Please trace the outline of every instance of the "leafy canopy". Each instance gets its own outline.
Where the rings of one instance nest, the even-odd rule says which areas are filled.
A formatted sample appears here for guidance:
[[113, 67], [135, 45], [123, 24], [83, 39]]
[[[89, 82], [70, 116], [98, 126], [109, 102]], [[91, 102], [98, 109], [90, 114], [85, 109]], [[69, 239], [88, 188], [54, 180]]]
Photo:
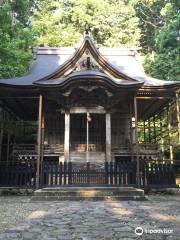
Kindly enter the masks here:
[[146, 58], [145, 67], [147, 72], [155, 77], [164, 79], [169, 80], [180, 80], [180, 67], [179, 69], [180, 61], [180, 18], [180, 2], [175, 0], [173, 1], [166, 1], [165, 6], [161, 9], [160, 13], [163, 18], [164, 24], [161, 28], [157, 30], [155, 35], [154, 42], [154, 51], [149, 53]]
[[1, 0], [0, 11], [0, 78], [22, 75], [26, 72], [32, 57], [30, 46], [34, 45], [65, 46], [73, 46], [78, 43], [85, 29], [85, 26], [89, 26], [95, 41], [101, 46], [112, 47], [126, 47], [141, 46], [142, 53], [146, 55], [145, 66], [146, 72], [151, 75], [158, 78], [170, 80], [180, 80], [179, 66], [180, 62], [179, 56], [180, 40], [180, 0], [77, 0]]
[[138, 26], [138, 19], [135, 14], [135, 11], [132, 4], [117, 0], [110, 1], [106, 0], [100, 0], [96, 1], [92, 0], [65, 0], [67, 1], [59, 0], [43, 0], [39, 2], [37, 11], [35, 13], [33, 26], [37, 34], [38, 34], [37, 43], [42, 45], [57, 46], [72, 46], [79, 42], [86, 25], [90, 27], [94, 39], [100, 46], [115, 47], [126, 46], [128, 47], [137, 46], [139, 42], [140, 32]]
[[32, 57], [31, 50], [30, 52], [29, 47], [33, 42], [33, 35], [28, 21], [31, 9], [33, 2], [30, 0], [22, 0], [14, 1], [6, 0], [1, 3], [0, 10], [0, 78], [21, 75], [26, 71], [30, 61]]

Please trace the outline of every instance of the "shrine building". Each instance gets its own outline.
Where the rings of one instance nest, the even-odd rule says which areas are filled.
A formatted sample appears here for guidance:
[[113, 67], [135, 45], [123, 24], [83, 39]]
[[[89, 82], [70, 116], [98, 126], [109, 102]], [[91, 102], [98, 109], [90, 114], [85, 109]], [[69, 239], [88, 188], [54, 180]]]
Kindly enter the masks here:
[[[111, 177], [101, 175], [101, 180], [93, 180], [100, 174], [100, 170], [106, 174], [106, 170], [112, 173], [114, 167], [122, 169], [131, 168], [131, 177], [136, 174], [130, 184], [147, 185], [149, 180], [147, 174], [149, 168], [142, 169], [141, 161], [156, 163], [160, 160], [162, 165], [156, 165], [157, 175], [164, 171], [163, 162], [167, 157], [170, 177], [166, 185], [175, 183], [172, 179], [172, 167], [174, 145], [171, 139], [173, 134], [173, 116], [175, 112], [176, 124], [176, 134], [180, 143], [180, 129], [179, 98], [180, 82], [159, 80], [146, 75], [136, 48], [99, 48], [93, 41], [91, 36], [87, 32], [78, 47], [62, 47], [58, 48], [48, 47], [37, 47], [34, 52], [34, 59], [26, 76], [0, 80], [0, 103], [1, 109], [0, 122], [1, 126], [0, 139], [0, 165], [4, 166], [6, 177], [13, 168], [28, 169], [32, 174], [20, 184], [32, 184], [38, 188], [42, 185], [65, 184], [87, 183], [87, 180], [71, 180], [67, 180], [65, 175], [59, 181], [51, 176], [50, 181], [46, 169], [47, 165], [53, 166], [50, 172], [59, 177], [61, 172], [68, 175], [68, 164], [71, 163], [71, 169], [78, 169], [79, 173], [88, 163], [94, 177], [90, 176], [88, 183], [105, 184], [116, 184], [123, 185], [119, 177], [113, 181]], [[10, 180], [3, 181], [2, 173], [0, 179], [0, 185], [11, 185], [15, 176]], [[163, 130], [165, 118], [165, 114], [167, 118], [167, 129]], [[163, 137], [163, 131], [167, 132], [168, 142]], [[168, 157], [166, 153], [165, 144], [169, 146]], [[154, 173], [154, 168], [149, 165], [151, 169], [149, 176]], [[127, 169], [126, 184], [129, 184], [128, 175]], [[15, 185], [18, 185], [20, 180], [16, 180]], [[153, 181], [148, 184], [159, 183]], [[159, 180], [162, 185], [164, 180]], [[131, 163], [136, 165], [132, 168]]]

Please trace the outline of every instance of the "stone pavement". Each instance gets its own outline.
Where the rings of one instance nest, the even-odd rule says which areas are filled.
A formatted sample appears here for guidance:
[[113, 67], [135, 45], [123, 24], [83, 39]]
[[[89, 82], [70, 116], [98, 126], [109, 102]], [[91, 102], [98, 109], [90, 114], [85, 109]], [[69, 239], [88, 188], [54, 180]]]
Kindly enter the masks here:
[[[7, 197], [0, 197], [0, 239], [5, 240], [11, 239], [36, 240], [76, 240], [80, 239], [85, 240], [105, 239], [109, 240], [142, 239], [146, 239], [157, 240], [161, 239], [168, 240], [180, 240], [180, 196], [171, 196], [151, 195], [149, 197], [149, 201], [140, 202], [132, 201], [123, 201], [117, 202], [101, 201], [97, 202], [87, 201], [71, 202], [73, 201], [59, 202], [29, 202], [30, 198], [28, 197], [15, 197], [11, 196]], [[144, 232], [141, 236], [135, 234], [135, 227], [142, 227]], [[161, 231], [161, 233], [155, 233], [152, 231]], [[151, 231], [151, 233], [146, 233], [146, 231]]]

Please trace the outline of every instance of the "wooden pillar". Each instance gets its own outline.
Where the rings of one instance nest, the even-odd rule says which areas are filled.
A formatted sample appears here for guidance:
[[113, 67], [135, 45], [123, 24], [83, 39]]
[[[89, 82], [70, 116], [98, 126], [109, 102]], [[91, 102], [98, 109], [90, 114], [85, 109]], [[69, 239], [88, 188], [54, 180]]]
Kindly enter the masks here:
[[106, 113], [106, 161], [110, 162], [112, 160], [111, 157], [111, 115], [110, 113]]
[[178, 130], [178, 143], [180, 147], [180, 115], [179, 100], [179, 95], [180, 94], [176, 93], [176, 114], [177, 118]]
[[143, 124], [143, 138], [145, 144], [146, 141], [146, 121], [144, 119]]
[[45, 112], [44, 114], [44, 110], [42, 107], [42, 116], [41, 131], [41, 152], [40, 157], [41, 155], [40, 162], [40, 166], [41, 166], [40, 170], [41, 174], [42, 172], [43, 168], [42, 170], [44, 155], [44, 122], [45, 120], [44, 119], [45, 115], [44, 117]]
[[134, 99], [134, 106], [135, 122], [135, 132], [136, 148], [136, 155], [137, 167], [136, 171], [138, 172], [136, 173], [137, 179], [137, 184], [139, 188], [140, 186], [140, 173], [139, 158], [139, 152], [138, 139], [137, 130], [138, 122], [137, 107], [137, 100], [135, 96]]
[[131, 98], [130, 103], [130, 112], [131, 116], [130, 120], [130, 124], [129, 128], [130, 132], [130, 147], [129, 145], [130, 149], [131, 157], [131, 161], [135, 160], [134, 159], [134, 152], [133, 143], [134, 145], [133, 140], [133, 130], [134, 132], [133, 124], [134, 112], [133, 114], [134, 109], [133, 105], [133, 101]]
[[168, 120], [168, 128], [169, 142], [170, 156], [170, 160], [173, 160], [173, 150], [172, 135], [172, 127], [171, 123], [172, 119], [171, 112], [170, 108], [166, 109], [168, 110], [167, 114]]
[[162, 114], [160, 114], [159, 118], [160, 116], [160, 133], [161, 147], [162, 157], [164, 161], [165, 158], [164, 154], [165, 150], [164, 145], [163, 130], [163, 124], [162, 120], [163, 122]]
[[40, 184], [40, 172], [41, 156], [42, 140], [42, 95], [40, 95], [39, 98], [39, 104], [38, 121], [38, 126], [37, 143], [37, 159], [36, 176], [36, 189], [38, 189]]
[[151, 126], [150, 121], [152, 120], [148, 119], [148, 139], [150, 144], [151, 142]]
[[3, 142], [4, 128], [4, 115], [3, 117], [4, 113], [2, 108], [0, 108], [0, 163], [2, 160], [2, 146]]
[[134, 110], [135, 124], [135, 140], [136, 146], [138, 143], [137, 129], [138, 124], [137, 115], [137, 100], [135, 96], [134, 99]]
[[153, 123], [154, 137], [154, 143], [156, 143], [156, 118], [157, 117], [153, 116]]
[[70, 151], [69, 147], [70, 145], [69, 140], [70, 142], [70, 113], [69, 111], [65, 111], [65, 127], [64, 142], [64, 160], [68, 162], [69, 161]]
[[6, 158], [6, 165], [9, 165], [9, 159], [10, 145], [10, 137], [11, 137], [9, 129], [8, 128], [7, 137], [7, 145]]

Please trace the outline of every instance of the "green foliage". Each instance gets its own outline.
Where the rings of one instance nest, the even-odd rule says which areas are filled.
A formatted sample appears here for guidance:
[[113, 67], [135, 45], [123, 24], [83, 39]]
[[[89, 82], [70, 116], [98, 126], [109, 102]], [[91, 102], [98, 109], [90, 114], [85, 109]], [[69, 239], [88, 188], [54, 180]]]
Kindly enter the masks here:
[[164, 20], [162, 15], [160, 13], [165, 4], [165, 0], [137, 0], [135, 5], [134, 5], [136, 12], [136, 13], [140, 20], [139, 22], [139, 26], [141, 30], [140, 44], [142, 48], [142, 52], [146, 54], [150, 52], [154, 51], [155, 37], [157, 30], [161, 28], [164, 24]]
[[180, 76], [179, 70], [180, 22], [180, 0], [112, 0], [49, 0], [1, 0], [0, 11], [0, 78], [17, 76], [26, 73], [32, 54], [29, 46], [35, 45], [50, 46], [74, 46], [79, 42], [85, 29], [85, 26], [89, 26], [93, 37], [99, 46], [112, 47], [125, 47], [142, 46], [142, 53], [146, 55], [145, 68], [147, 73], [155, 77], [170, 80], [179, 80]]
[[72, 46], [78, 43], [85, 29], [87, 24], [90, 28], [95, 41], [101, 46], [113, 47], [126, 46], [130, 47], [138, 45], [138, 40], [140, 36], [140, 32], [138, 26], [138, 19], [135, 15], [135, 11], [131, 3], [115, 0], [114, 1], [102, 0], [97, 1], [91, 0], [69, 0], [65, 1], [61, 0], [60, 1], [54, 0], [43, 0], [39, 2], [37, 11], [35, 13], [33, 26], [36, 32], [39, 36], [36, 42], [41, 45], [58, 46]]
[[[28, 25], [28, 20], [32, 2], [30, 0], [10, 1], [6, 0], [8, 1], [4, 1], [0, 7], [0, 66], [0, 78], [21, 75], [26, 72], [29, 65], [29, 61], [31, 60], [32, 56], [29, 46], [33, 43], [33, 36], [32, 31]], [[29, 13], [28, 11], [29, 8]]]
[[178, 10], [180, 6], [180, 2], [172, 1], [172, 3], [167, 3], [161, 10], [161, 14], [163, 14], [164, 20], [164, 26], [156, 32], [154, 43], [154, 52], [147, 54], [145, 64], [145, 68], [147, 72], [155, 77], [160, 78], [167, 80], [180, 80], [180, 67], [179, 69], [180, 61], [180, 55], [179, 57], [180, 49], [180, 13]]

